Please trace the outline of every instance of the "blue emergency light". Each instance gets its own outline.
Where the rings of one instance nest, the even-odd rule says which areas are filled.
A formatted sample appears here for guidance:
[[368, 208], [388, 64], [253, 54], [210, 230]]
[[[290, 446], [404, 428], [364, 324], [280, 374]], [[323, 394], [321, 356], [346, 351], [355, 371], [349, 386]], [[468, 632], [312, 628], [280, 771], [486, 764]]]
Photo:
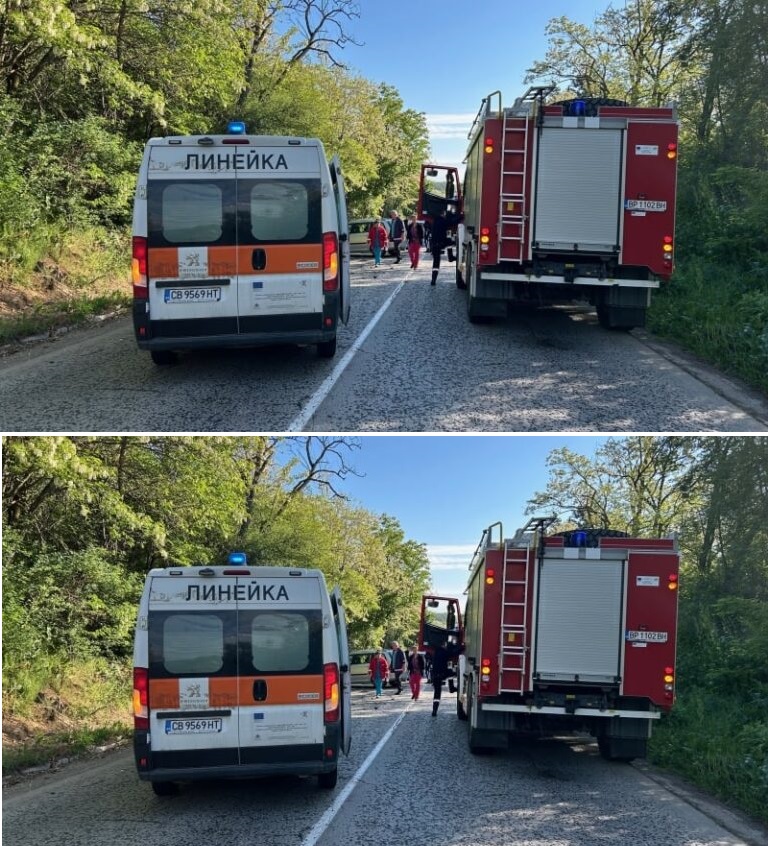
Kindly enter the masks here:
[[242, 121], [229, 121], [227, 127], [227, 134], [238, 135], [244, 135], [246, 132], [246, 124]]
[[586, 104], [584, 100], [577, 99], [572, 102], [571, 107], [571, 114], [575, 116], [581, 116], [585, 115], [586, 111]]
[[587, 533], [583, 531], [577, 531], [572, 534], [571, 539], [572, 544], [577, 547], [586, 546], [587, 538]]
[[228, 557], [228, 565], [247, 565], [247, 555], [243, 552], [231, 552]]

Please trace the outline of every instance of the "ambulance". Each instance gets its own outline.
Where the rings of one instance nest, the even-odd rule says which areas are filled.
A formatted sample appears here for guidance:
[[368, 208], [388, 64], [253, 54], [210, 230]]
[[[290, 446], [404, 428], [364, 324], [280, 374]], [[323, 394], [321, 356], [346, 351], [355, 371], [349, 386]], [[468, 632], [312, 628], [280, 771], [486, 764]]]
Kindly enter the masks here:
[[230, 122], [227, 135], [183, 136], [150, 139], [145, 148], [135, 192], [132, 249], [133, 321], [138, 348], [149, 351], [155, 364], [171, 364], [179, 350], [289, 343], [316, 345], [320, 357], [335, 356], [339, 326], [347, 322], [350, 310], [350, 271], [347, 213], [343, 178], [338, 156], [328, 162], [321, 141], [310, 138], [247, 135], [243, 122]]
[[344, 608], [338, 587], [330, 593], [320, 570], [248, 566], [245, 554], [232, 553], [228, 565], [158, 568], [148, 572], [138, 612], [134, 653], [134, 750], [139, 779], [148, 782], [160, 797], [176, 793], [180, 781], [284, 775], [317, 776], [320, 787], [331, 789], [337, 784], [339, 755], [349, 753], [351, 721], [351, 680]]

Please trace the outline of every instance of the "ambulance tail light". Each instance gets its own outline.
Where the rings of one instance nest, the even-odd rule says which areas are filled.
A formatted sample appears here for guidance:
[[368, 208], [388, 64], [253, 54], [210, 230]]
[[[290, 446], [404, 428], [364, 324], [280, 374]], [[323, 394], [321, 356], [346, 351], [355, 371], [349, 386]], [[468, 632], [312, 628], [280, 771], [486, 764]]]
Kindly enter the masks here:
[[146, 237], [133, 237], [132, 242], [132, 273], [133, 291], [134, 299], [139, 300], [148, 300], [147, 263], [147, 241]]
[[326, 232], [323, 236], [323, 292], [334, 292], [338, 290], [338, 269], [339, 263], [338, 242], [336, 233], [330, 232]]
[[324, 723], [333, 723], [338, 721], [340, 716], [340, 692], [339, 669], [337, 664], [334, 663], [324, 664]]
[[145, 668], [134, 668], [133, 700], [134, 722], [134, 729], [138, 731], [149, 731], [149, 726], [148, 677], [148, 670]]

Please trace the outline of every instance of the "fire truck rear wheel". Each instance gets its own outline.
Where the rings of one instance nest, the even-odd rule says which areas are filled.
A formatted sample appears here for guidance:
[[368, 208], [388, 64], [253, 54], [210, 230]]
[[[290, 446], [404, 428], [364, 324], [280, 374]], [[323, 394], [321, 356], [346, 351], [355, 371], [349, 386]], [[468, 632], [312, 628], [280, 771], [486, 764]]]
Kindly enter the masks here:
[[[460, 721], [467, 721], [468, 715], [462, 703], [460, 694], [457, 694], [457, 716]], [[465, 689], [466, 691], [466, 684]]]

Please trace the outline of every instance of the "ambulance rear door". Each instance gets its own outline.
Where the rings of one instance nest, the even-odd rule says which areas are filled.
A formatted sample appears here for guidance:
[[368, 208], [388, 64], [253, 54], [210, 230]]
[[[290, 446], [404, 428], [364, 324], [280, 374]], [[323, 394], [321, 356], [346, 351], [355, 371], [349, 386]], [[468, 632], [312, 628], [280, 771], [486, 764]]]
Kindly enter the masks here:
[[335, 587], [330, 596], [339, 647], [339, 658], [341, 681], [342, 711], [342, 749], [345, 754], [349, 754], [351, 743], [351, 673], [349, 649], [345, 612], [339, 588]]
[[246, 334], [279, 331], [321, 330], [323, 305], [323, 261], [322, 174], [325, 164], [319, 145], [300, 139], [290, 139], [277, 147], [275, 139], [251, 137], [250, 146], [237, 149], [242, 158], [237, 160], [237, 295], [240, 332]]
[[153, 769], [177, 769], [201, 767], [230, 767], [239, 764], [239, 749], [236, 578], [222, 577], [214, 579], [170, 575], [153, 577], [150, 589], [148, 621], [149, 653], [149, 725]]
[[227, 166], [233, 154], [230, 148], [200, 145], [195, 137], [150, 142], [147, 166], [147, 250], [148, 291], [152, 336], [178, 338], [236, 334], [238, 330], [238, 304], [236, 252], [237, 244], [236, 217], [236, 172]]
[[333, 187], [338, 227], [339, 239], [340, 269], [339, 267], [341, 302], [340, 316], [343, 323], [347, 324], [350, 312], [351, 282], [350, 248], [349, 239], [349, 226], [344, 183], [339, 156], [334, 156], [329, 165]]
[[239, 616], [238, 627], [240, 760], [243, 765], [282, 763], [291, 760], [321, 760], [324, 740], [323, 623], [320, 578], [301, 576], [271, 577], [240, 577], [239, 582]]

